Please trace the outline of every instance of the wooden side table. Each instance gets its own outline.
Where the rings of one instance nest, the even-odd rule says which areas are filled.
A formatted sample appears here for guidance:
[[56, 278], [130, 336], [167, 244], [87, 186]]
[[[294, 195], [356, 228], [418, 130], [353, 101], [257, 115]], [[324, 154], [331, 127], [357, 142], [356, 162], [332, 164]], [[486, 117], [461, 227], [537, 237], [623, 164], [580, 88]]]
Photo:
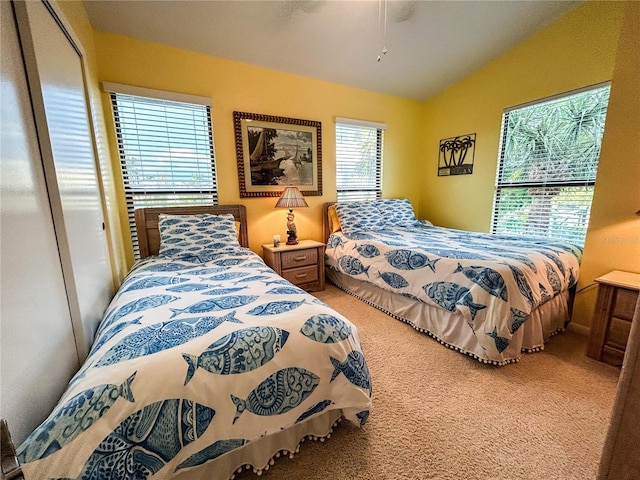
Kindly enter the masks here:
[[587, 356], [603, 362], [618, 366], [622, 365], [635, 308], [640, 289], [640, 274], [618, 271], [613, 271], [595, 280], [599, 284], [594, 316], [587, 349]]
[[264, 259], [266, 264], [288, 281], [308, 291], [319, 291], [324, 290], [325, 280], [324, 254], [325, 244], [311, 240], [302, 240], [296, 245], [287, 245], [283, 243], [278, 247], [268, 244], [262, 245]]

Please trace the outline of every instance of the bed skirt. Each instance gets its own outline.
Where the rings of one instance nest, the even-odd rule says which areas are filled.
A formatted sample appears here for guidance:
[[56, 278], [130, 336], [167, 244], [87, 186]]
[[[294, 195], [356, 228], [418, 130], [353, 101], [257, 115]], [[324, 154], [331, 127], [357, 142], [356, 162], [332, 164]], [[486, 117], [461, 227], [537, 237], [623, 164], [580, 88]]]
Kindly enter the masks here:
[[513, 335], [507, 348], [503, 351], [501, 359], [487, 358], [485, 353], [479, 346], [475, 336], [468, 327], [463, 316], [380, 288], [370, 283], [359, 280], [331, 269], [326, 269], [327, 278], [340, 289], [373, 306], [393, 317], [407, 323], [420, 332], [426, 333], [445, 345], [462, 353], [472, 357], [483, 363], [502, 365], [519, 361], [522, 352], [534, 352], [544, 349], [545, 342], [552, 336], [564, 330], [569, 320], [569, 291], [565, 291], [531, 312], [528, 318]]
[[176, 480], [226, 480], [234, 478], [236, 474], [248, 468], [259, 476], [272, 465], [277, 458], [288, 456], [292, 458], [295, 453], [299, 451], [299, 445], [306, 439], [319, 440], [323, 441], [330, 436], [334, 428], [342, 420], [342, 410], [331, 410], [323, 414], [316, 416], [277, 433], [261, 438], [242, 447], [231, 451], [224, 455], [199, 467], [184, 471], [175, 476]]

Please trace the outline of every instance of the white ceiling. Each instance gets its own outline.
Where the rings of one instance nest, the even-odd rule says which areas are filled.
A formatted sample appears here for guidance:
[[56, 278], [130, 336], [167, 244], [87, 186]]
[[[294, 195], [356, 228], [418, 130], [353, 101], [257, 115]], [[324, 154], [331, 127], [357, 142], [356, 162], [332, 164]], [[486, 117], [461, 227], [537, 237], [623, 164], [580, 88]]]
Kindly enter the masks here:
[[[543, 28], [584, 2], [564, 0], [443, 1], [395, 0], [298, 0], [228, 1], [84, 0], [90, 23], [95, 29], [115, 33], [314, 78], [421, 101], [427, 99]], [[384, 46], [389, 53], [381, 54]]]

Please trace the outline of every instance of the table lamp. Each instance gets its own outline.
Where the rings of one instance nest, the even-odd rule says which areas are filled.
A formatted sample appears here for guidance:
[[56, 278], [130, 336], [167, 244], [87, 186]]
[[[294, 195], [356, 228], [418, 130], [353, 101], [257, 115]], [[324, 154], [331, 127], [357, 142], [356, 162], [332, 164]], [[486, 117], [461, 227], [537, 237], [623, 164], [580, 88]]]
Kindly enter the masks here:
[[286, 244], [289, 245], [294, 245], [298, 244], [297, 231], [294, 220], [293, 208], [304, 207], [308, 207], [308, 205], [299, 189], [296, 187], [286, 187], [282, 193], [275, 206], [277, 208], [288, 208], [289, 210], [287, 217], [287, 232], [288, 238]]

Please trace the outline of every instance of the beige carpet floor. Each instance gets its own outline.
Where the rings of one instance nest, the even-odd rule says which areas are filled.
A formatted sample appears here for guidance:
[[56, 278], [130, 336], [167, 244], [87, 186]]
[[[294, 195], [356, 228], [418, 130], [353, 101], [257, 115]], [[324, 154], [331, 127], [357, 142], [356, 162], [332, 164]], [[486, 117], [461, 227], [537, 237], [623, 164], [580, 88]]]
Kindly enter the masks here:
[[[276, 479], [299, 480], [320, 479], [339, 480], [452, 479], [505, 480], [530, 479], [587, 480], [595, 477], [613, 403], [619, 369], [585, 357], [587, 337], [571, 329], [550, 339], [544, 351], [524, 355], [520, 363], [499, 367], [488, 366], [447, 348], [428, 336], [364, 303], [329, 284], [325, 291], [314, 294], [357, 324], [373, 381], [373, 397], [371, 413], [366, 426], [362, 431], [344, 420], [326, 442], [305, 441], [294, 458], [281, 458], [261, 476], [266, 480]], [[243, 480], [257, 477], [248, 470], [235, 477]]]

